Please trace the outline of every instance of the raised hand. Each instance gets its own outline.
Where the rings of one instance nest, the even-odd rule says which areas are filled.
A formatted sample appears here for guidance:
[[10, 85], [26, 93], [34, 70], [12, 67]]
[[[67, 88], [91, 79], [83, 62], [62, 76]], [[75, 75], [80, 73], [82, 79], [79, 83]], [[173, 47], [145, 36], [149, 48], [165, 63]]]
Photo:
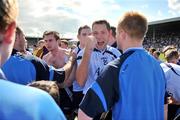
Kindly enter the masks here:
[[85, 48], [91, 50], [93, 50], [95, 47], [97, 43], [97, 41], [95, 37], [93, 36], [87, 36], [86, 39], [86, 43]]

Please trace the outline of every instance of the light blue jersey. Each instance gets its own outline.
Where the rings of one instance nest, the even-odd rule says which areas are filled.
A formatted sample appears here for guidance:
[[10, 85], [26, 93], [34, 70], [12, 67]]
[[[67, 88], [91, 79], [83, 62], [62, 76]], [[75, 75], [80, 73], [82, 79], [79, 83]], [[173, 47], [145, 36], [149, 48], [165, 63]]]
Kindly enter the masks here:
[[62, 112], [51, 96], [47, 93], [41, 90], [31, 87], [17, 84], [7, 81], [0, 79], [0, 120], [15, 120], [13, 119], [20, 120], [64, 120], [66, 119], [63, 114]]
[[[180, 102], [180, 66], [176, 64], [170, 63], [162, 63], [160, 64], [165, 74], [166, 80], [166, 91], [178, 102]], [[167, 67], [170, 65], [172, 67]], [[174, 70], [174, 71], [172, 70], [173, 68]]]
[[112, 109], [112, 116], [113, 120], [164, 120], [164, 106], [165, 84], [165, 77], [163, 71], [160, 66], [158, 62], [143, 49], [141, 48], [137, 48], [135, 49], [128, 49], [125, 53], [121, 55], [120, 59], [117, 59], [110, 63], [105, 67], [100, 75], [97, 79], [92, 85], [90, 89], [89, 89], [80, 105], [80, 109], [84, 112], [89, 116], [93, 118], [101, 113]]

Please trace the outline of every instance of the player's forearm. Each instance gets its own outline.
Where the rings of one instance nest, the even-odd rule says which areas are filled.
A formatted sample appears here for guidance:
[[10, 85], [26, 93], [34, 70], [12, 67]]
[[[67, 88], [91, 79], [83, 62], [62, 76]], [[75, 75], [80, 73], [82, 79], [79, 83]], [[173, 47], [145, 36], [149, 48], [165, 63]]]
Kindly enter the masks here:
[[88, 116], [80, 109], [78, 111], [78, 120], [92, 120], [92, 118]]
[[63, 68], [65, 71], [65, 80], [68, 79], [69, 76], [72, 70], [74, 65], [75, 65], [76, 61], [75, 57], [71, 57], [70, 59], [69, 57], [69, 60], [65, 65]]
[[83, 55], [82, 60], [80, 64], [77, 69], [76, 74], [76, 79], [80, 86], [84, 86], [84, 85], [86, 82], [88, 76], [89, 68], [89, 64], [92, 51], [91, 49], [86, 49], [86, 47]]
[[67, 79], [64, 81], [66, 85], [66, 86], [70, 87], [75, 79], [76, 70], [77, 68], [77, 64], [75, 62], [75, 65], [74, 65], [72, 70], [68, 78], [69, 79]]

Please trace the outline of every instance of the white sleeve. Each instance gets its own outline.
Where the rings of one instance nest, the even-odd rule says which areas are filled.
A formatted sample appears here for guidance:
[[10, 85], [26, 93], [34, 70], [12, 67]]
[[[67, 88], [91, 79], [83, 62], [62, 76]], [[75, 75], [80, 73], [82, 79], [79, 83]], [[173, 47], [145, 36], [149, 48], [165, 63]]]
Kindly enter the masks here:
[[[167, 68], [165, 72], [166, 82], [166, 91], [172, 95], [174, 99], [178, 102], [180, 102], [180, 76], [175, 73], [170, 69], [167, 71]], [[176, 65], [172, 65], [174, 70], [179, 74], [180, 72], [180, 66]]]
[[84, 53], [84, 49], [80, 51], [77, 55], [77, 65], [79, 66], [82, 59]]

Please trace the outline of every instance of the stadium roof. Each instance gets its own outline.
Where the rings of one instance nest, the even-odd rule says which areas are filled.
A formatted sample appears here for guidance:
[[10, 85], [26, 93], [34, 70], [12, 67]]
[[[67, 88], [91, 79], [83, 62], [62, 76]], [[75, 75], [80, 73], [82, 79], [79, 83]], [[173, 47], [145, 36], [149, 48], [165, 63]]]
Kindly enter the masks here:
[[177, 18], [163, 19], [165, 20], [153, 21], [148, 23], [148, 25], [153, 25], [165, 23], [173, 22], [180, 21], [180, 17], [175, 17]]

